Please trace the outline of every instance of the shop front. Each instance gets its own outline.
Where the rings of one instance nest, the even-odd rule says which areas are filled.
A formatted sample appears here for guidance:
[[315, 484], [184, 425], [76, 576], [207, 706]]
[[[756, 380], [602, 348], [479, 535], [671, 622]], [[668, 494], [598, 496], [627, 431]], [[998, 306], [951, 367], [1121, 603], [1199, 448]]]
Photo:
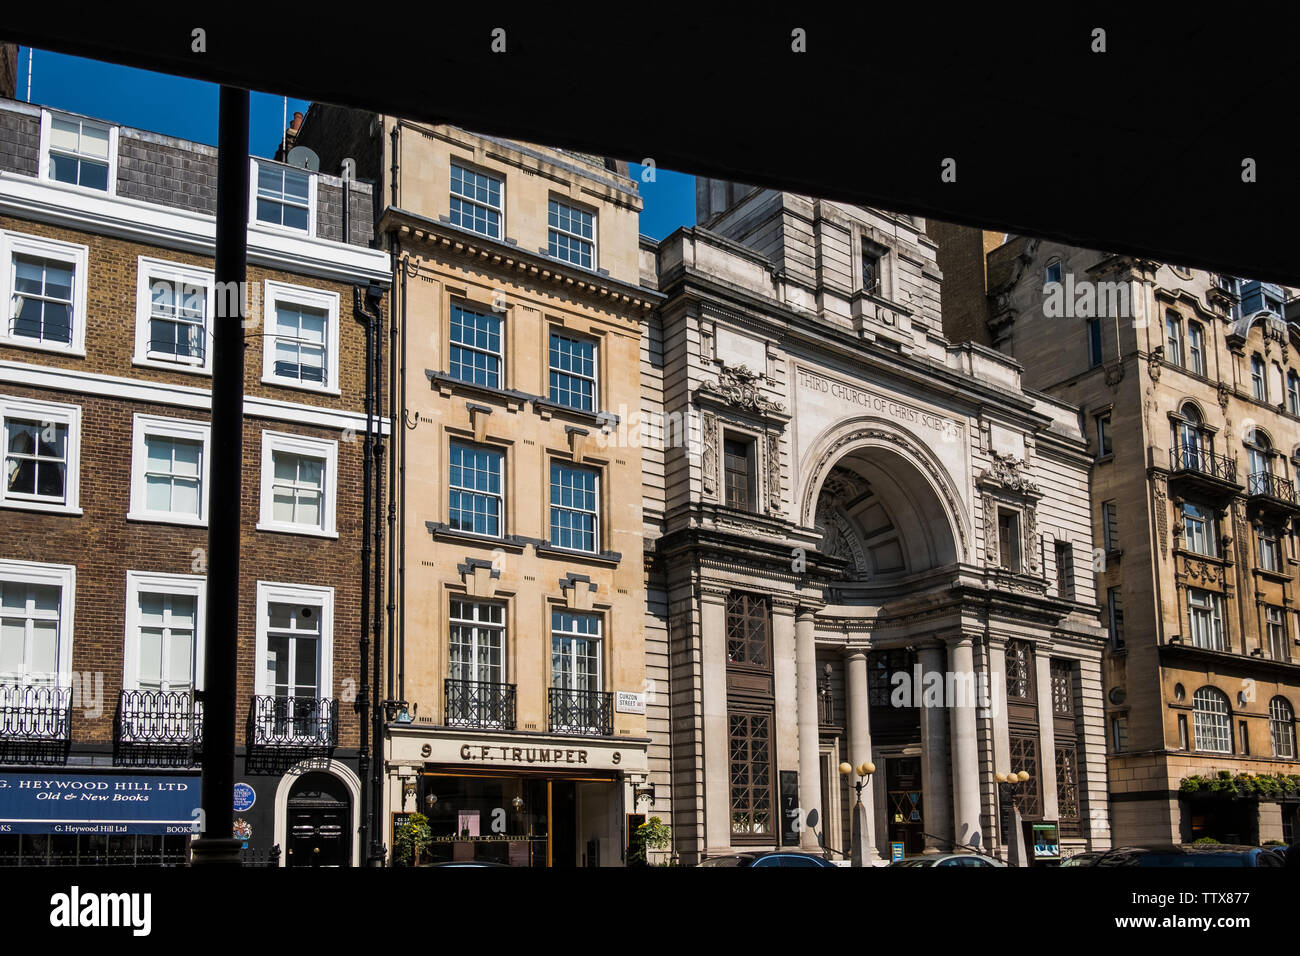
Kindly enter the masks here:
[[625, 865], [628, 840], [628, 815], [634, 812], [635, 787], [646, 775], [648, 740], [570, 739], [508, 732], [473, 735], [396, 729], [390, 736], [390, 777], [394, 823], [416, 810], [428, 817], [434, 842], [420, 858], [422, 863], [483, 861], [523, 867], [592, 867]]
[[199, 820], [200, 780], [199, 774], [138, 774], [49, 771], [0, 772], [0, 866], [183, 865], [188, 862], [190, 840]]

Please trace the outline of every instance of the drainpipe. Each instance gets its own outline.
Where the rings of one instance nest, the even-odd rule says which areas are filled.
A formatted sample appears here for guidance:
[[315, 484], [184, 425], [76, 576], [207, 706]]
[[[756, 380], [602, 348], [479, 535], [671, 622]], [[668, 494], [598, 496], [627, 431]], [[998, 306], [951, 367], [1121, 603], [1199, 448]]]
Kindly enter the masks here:
[[371, 559], [370, 542], [372, 491], [372, 449], [371, 440], [374, 425], [372, 379], [373, 347], [373, 319], [364, 309], [361, 287], [354, 287], [354, 318], [364, 326], [366, 339], [365, 392], [366, 427], [363, 442], [363, 526], [362, 537], [361, 626], [359, 638], [359, 686], [355, 709], [359, 718], [358, 769], [362, 784], [360, 799], [360, 844], [368, 864], [371, 844], [373, 809], [370, 804], [370, 790], [369, 785], [371, 762], [366, 724], [371, 708], [369, 693], [369, 625], [371, 612], [369, 583]]

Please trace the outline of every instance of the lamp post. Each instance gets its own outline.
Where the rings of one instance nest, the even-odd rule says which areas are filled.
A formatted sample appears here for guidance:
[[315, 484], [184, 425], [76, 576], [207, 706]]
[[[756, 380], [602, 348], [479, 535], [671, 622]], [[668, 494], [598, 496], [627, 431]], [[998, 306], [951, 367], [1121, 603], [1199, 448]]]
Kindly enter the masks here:
[[995, 779], [999, 786], [999, 792], [1002, 808], [1003, 841], [1007, 844], [1010, 864], [1017, 867], [1024, 866], [1026, 853], [1024, 843], [1023, 828], [1017, 801], [1018, 793], [1032, 777], [1027, 771], [1022, 770], [1018, 772], [996, 773]]
[[866, 866], [863, 839], [866, 829], [866, 808], [861, 799], [862, 791], [868, 784], [871, 776], [876, 770], [874, 763], [867, 761], [855, 766], [847, 762], [841, 763], [838, 768], [841, 775], [847, 778], [856, 773], [859, 779], [853, 784], [856, 793], [856, 797], [852, 820], [852, 831], [851, 866], [856, 867]]

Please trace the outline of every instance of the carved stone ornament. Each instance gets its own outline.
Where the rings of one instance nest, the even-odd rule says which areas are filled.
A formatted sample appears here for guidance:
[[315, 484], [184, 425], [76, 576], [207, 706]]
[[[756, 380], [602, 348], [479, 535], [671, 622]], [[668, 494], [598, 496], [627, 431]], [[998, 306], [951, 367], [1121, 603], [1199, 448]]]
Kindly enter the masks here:
[[1025, 461], [1013, 455], [1004, 455], [995, 451], [990, 453], [992, 461], [989, 467], [982, 472], [979, 478], [979, 483], [991, 483], [999, 485], [1005, 489], [1016, 492], [1037, 495], [1041, 494], [1040, 488], [1024, 473]]
[[765, 377], [743, 365], [733, 367], [723, 365], [717, 384], [706, 383], [701, 386], [701, 390], [718, 396], [728, 403], [738, 408], [764, 412], [786, 412], [784, 404], [767, 399], [762, 393], [760, 385]]
[[717, 484], [718, 462], [718, 451], [716, 418], [712, 413], [704, 412], [701, 417], [702, 427], [702, 441], [703, 449], [701, 466], [705, 494], [714, 494]]
[[1115, 390], [1124, 378], [1124, 366], [1121, 362], [1117, 362], [1105, 368], [1105, 384]]
[[781, 491], [781, 475], [780, 442], [776, 435], [770, 434], [767, 437], [767, 486], [769, 510], [772, 515], [780, 514], [782, 504]]
[[1218, 395], [1218, 403], [1220, 407], [1226, 410], [1228, 406], [1231, 394], [1229, 387], [1225, 384], [1220, 382], [1217, 389]]
[[[1167, 511], [1166, 507], [1167, 491], [1164, 482], [1158, 478], [1153, 481], [1152, 490], [1157, 527], [1157, 533], [1162, 554], [1168, 554], [1169, 538], [1167, 527]], [[1176, 524], [1176, 534], [1182, 526]]]
[[1158, 381], [1160, 376], [1161, 367], [1164, 357], [1164, 346], [1160, 345], [1155, 347], [1148, 355], [1147, 359], [1148, 365], [1148, 371], [1152, 381]]

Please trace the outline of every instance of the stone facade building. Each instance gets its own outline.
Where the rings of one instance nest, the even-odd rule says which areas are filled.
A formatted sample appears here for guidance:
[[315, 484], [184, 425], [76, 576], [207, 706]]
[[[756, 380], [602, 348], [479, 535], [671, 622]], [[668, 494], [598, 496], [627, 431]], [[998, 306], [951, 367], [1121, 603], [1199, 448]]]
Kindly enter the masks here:
[[[1024, 382], [1078, 408], [1090, 441], [1093, 534], [1106, 555], [1097, 564], [1097, 597], [1110, 633], [1103, 673], [1112, 820], [1116, 841], [1184, 842], [1207, 836], [1235, 844], [1296, 839], [1300, 779], [1275, 777], [1300, 773], [1295, 741], [1295, 709], [1300, 706], [1300, 653], [1297, 620], [1296, 476], [1300, 461], [1300, 338], [1283, 317], [1296, 300], [1290, 289], [1160, 263], [1026, 238], [982, 245], [978, 234], [947, 246], [953, 258], [987, 255], [988, 289], [958, 313], [987, 315], [987, 340], [1025, 367]], [[1238, 800], [1212, 794], [1206, 778], [1267, 775], [1264, 785], [1242, 781]]]
[[[365, 338], [353, 310], [356, 289], [389, 283], [389, 258], [366, 245], [372, 230], [369, 187], [255, 158], [252, 162], [247, 289], [219, 290], [212, 276], [217, 153], [211, 147], [5, 99], [0, 107], [0, 405], [4, 474], [0, 492], [0, 838], [0, 863], [176, 863], [184, 859], [199, 802], [205, 603], [231, 596], [206, 593], [205, 566], [211, 462], [222, 455], [209, 436], [212, 329], [244, 295], [248, 327], [244, 437], [236, 779], [240, 787], [234, 830], [263, 861], [279, 846], [281, 864], [358, 863], [357, 817], [359, 720], [351, 705], [358, 681], [361, 575]], [[35, 795], [59, 790], [107, 797], [70, 812]]]
[[400, 330], [395, 407], [403, 409], [405, 427], [396, 447], [399, 524], [397, 672], [393, 677], [386, 761], [388, 806], [394, 814], [424, 812], [435, 831], [432, 860], [482, 859], [532, 866], [618, 866], [626, 862], [630, 834], [645, 815], [648, 767], [641, 456], [617, 441], [640, 406], [641, 325], [660, 297], [641, 285], [637, 232], [641, 198], [625, 169], [601, 159], [434, 126], [316, 105], [306, 114], [295, 143], [317, 150], [328, 167], [353, 159], [359, 176], [377, 182], [379, 236], [399, 266], [395, 310]]
[[715, 181], [698, 181], [698, 226], [643, 245], [643, 273], [667, 299], [645, 323], [642, 376], [648, 579], [646, 644], [654, 690], [647, 717], [668, 731], [651, 745], [651, 766], [668, 768], [669, 792], [655, 801], [673, 827], [673, 851], [685, 863], [742, 849], [791, 845], [847, 852], [854, 791], [840, 763], [876, 765], [865, 788], [867, 842], [879, 856], [963, 848], [1002, 854], [1007, 846], [996, 774], [1025, 770], [1031, 777], [1016, 798], [1026, 820], [1059, 822], [1067, 852], [1108, 847], [1101, 657], [1104, 638], [1095, 607], [1086, 443], [1073, 408], [1022, 386], [1022, 366], [987, 348], [944, 340], [935, 244], [911, 217]]

